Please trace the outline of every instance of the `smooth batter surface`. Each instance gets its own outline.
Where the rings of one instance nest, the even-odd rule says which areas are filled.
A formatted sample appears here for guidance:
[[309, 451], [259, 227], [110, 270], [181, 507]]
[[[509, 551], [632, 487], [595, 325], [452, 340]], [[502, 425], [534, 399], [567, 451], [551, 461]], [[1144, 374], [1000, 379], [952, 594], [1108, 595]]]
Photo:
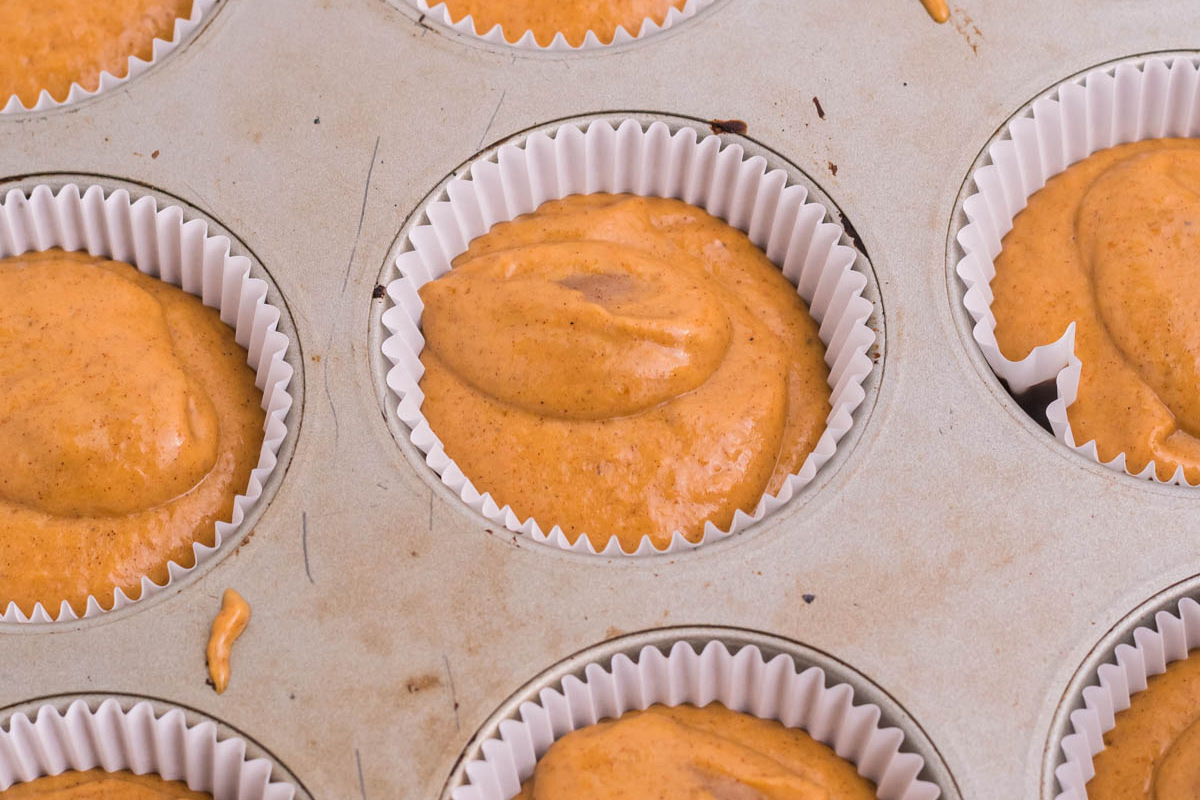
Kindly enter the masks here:
[[1149, 678], [1147, 689], [1131, 696], [1130, 708], [1117, 714], [1115, 727], [1104, 735], [1105, 748], [1094, 759], [1096, 775], [1087, 785], [1088, 800], [1197, 800], [1200, 796], [1200, 657], [1194, 656], [1169, 664], [1165, 673]]
[[599, 40], [606, 44], [611, 42], [619, 25], [635, 37], [639, 33], [644, 20], [649, 19], [661, 25], [672, 7], [682, 9], [687, 0], [443, 0], [455, 24], [468, 15], [472, 16], [477, 32], [486, 33], [499, 23], [507, 40], [515, 42], [530, 30], [540, 45], [549, 47], [556, 33], [562, 32], [567, 42], [573, 46], [581, 46], [588, 31], [594, 31]]
[[28, 108], [34, 105], [41, 90], [45, 89], [58, 101], [65, 100], [74, 81], [91, 92], [98, 88], [102, 70], [121, 78], [127, 74], [129, 56], [151, 59], [154, 38], [172, 39], [175, 18], [190, 16], [193, 0], [8, 0], [0, 0], [0, 73], [0, 107], [15, 93]]
[[752, 511], [766, 491], [776, 492], [788, 474], [796, 472], [823, 432], [830, 407], [823, 343], [797, 291], [746, 235], [697, 208], [675, 200], [596, 194], [551, 202], [474, 240], [445, 276], [424, 286], [423, 412], [453, 460], [481, 491], [512, 507], [522, 519], [532, 515], [546, 531], [558, 523], [573, 541], [585, 531], [598, 549], [614, 534], [628, 551], [647, 535], [661, 548], [676, 530], [697, 541], [707, 519], [726, 529], [736, 509]]
[[1200, 478], [1200, 280], [1200, 140], [1150, 140], [1101, 151], [1067, 169], [1032, 196], [1003, 241], [992, 285], [999, 346], [1008, 359], [1021, 359], [1036, 346], [1058, 340], [1072, 320], [1077, 322], [1076, 353], [1083, 363], [1078, 398], [1067, 410], [1076, 442], [1096, 440], [1101, 458], [1106, 461], [1124, 451], [1131, 471], [1138, 472], [1154, 458], [1160, 479], [1169, 480], [1180, 464], [1193, 484]]
[[193, 541], [213, 544], [215, 521], [231, 517], [234, 496], [245, 490], [261, 449], [264, 418], [259, 391], [232, 329], [194, 296], [125, 264], [53, 249], [0, 260], [0, 436], [0, 610], [13, 600], [28, 614], [38, 600], [54, 615], [64, 598], [82, 615], [89, 593], [108, 606], [115, 586], [137, 598], [142, 575], [165, 582], [168, 559], [190, 567]]
[[0, 792], [0, 800], [213, 800], [211, 795], [190, 790], [185, 783], [178, 781], [167, 781], [155, 775], [139, 775], [126, 771], [108, 773], [100, 770], [66, 772], [56, 776], [43, 777], [27, 783], [16, 784], [7, 790]]
[[513, 800], [695, 800], [712, 797], [722, 800], [875, 800], [874, 785], [857, 773], [853, 765], [803, 731], [732, 711], [716, 703], [702, 708], [653, 706], [644, 712], [628, 712], [619, 718], [576, 730], [554, 743], [536, 766], [535, 773]]
[[223, 593], [221, 609], [212, 623], [209, 641], [206, 650], [206, 657], [211, 680], [216, 694], [222, 694], [227, 687], [231, 674], [230, 657], [233, 643], [244, 631], [250, 619], [251, 607], [236, 590], [229, 588]]

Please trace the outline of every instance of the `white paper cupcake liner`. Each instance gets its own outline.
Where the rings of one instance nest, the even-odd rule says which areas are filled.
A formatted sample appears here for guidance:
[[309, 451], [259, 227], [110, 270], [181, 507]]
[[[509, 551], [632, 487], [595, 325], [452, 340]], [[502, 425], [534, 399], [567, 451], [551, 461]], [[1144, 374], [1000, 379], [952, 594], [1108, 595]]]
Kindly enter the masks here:
[[[1196, 58], [1176, 57], [1169, 62], [1157, 57], [1094, 70], [1081, 79], [1070, 79], [1034, 103], [1030, 114], [1013, 120], [987, 150], [990, 162], [970, 175], [977, 191], [962, 203], [969, 222], [956, 236], [965, 254], [955, 269], [967, 288], [962, 302], [974, 321], [973, 335], [992, 370], [1018, 395], [1036, 384], [1055, 380], [1058, 395], [1045, 411], [1054, 435], [1063, 444], [1097, 462], [1130, 475], [1124, 452], [1107, 462], [1102, 462], [1094, 440], [1078, 444], [1070, 426], [1066, 409], [1075, 401], [1083, 364], [1074, 352], [1074, 322], [1057, 341], [1040, 345], [1021, 361], [1011, 361], [1001, 353], [996, 338], [990, 285], [1003, 236], [1011, 230], [1015, 216], [1048, 179], [1096, 151], [1126, 143], [1155, 138], [1200, 136], [1200, 67]], [[1153, 460], [1134, 476], [1159, 482]], [[1188, 485], [1180, 466], [1168, 483]]]
[[[250, 259], [231, 254], [228, 237], [209, 235], [205, 220], [185, 221], [180, 206], [157, 207], [154, 197], [146, 196], [134, 201], [123, 188], [106, 196], [102, 187], [93, 184], [81, 195], [77, 186], [69, 183], [56, 193], [46, 185], [38, 185], [27, 197], [21, 190], [11, 190], [0, 205], [0, 258], [57, 247], [131, 263], [143, 273], [159, 278], [201, 298], [204, 304], [219, 310], [222, 321], [236, 330], [236, 342], [248, 351], [248, 364], [254, 369], [266, 416], [262, 450], [245, 492], [236, 496], [231, 520], [216, 522], [214, 545], [193, 544], [194, 566], [189, 569], [169, 561], [167, 581], [161, 585], [144, 576], [136, 601], [117, 588], [110, 599], [112, 608], [104, 609], [96, 596], [87, 597], [85, 618], [121, 608], [162, 591], [210, 559], [226, 537], [231, 536], [262, 496], [264, 485], [277, 465], [277, 453], [288, 432], [285, 419], [293, 401], [287, 389], [294, 370], [284, 359], [290, 340], [276, 329], [281, 311], [266, 301], [268, 283], [250, 276]], [[29, 617], [11, 600], [0, 597], [5, 609], [0, 622], [44, 622], [74, 620], [79, 618], [65, 598], [55, 618], [39, 602]]]
[[645, 646], [635, 660], [621, 653], [614, 656], [608, 669], [595, 662], [585, 667], [584, 680], [568, 675], [557, 688], [542, 688], [537, 701], [521, 703], [518, 718], [500, 722], [498, 737], [485, 740], [480, 748], [484, 758], [467, 763], [465, 784], [453, 790], [451, 800], [512, 800], [552, 743], [574, 730], [656, 704], [704, 706], [715, 701], [730, 709], [804, 730], [856, 766], [858, 773], [875, 783], [879, 800], [936, 800], [942, 792], [936, 784], [918, 778], [926, 763], [920, 755], [902, 751], [906, 735], [896, 727], [880, 727], [882, 710], [874, 704], [854, 705], [854, 688], [845, 682], [826, 687], [825, 671], [815, 666], [798, 672], [794, 660], [784, 653], [766, 661], [756, 646], [744, 646], [732, 654], [721, 641], [712, 640], [698, 653], [685, 641], [676, 641], [667, 655], [654, 646]]
[[182, 711], [174, 708], [157, 718], [149, 702], [139, 702], [126, 712], [116, 700], [109, 698], [93, 712], [84, 700], [75, 700], [63, 714], [50, 704], [40, 707], [34, 721], [19, 712], [8, 721], [7, 730], [0, 730], [0, 791], [48, 775], [96, 769], [158, 775], [166, 780], [184, 781], [192, 790], [211, 794], [215, 800], [294, 800], [295, 788], [287, 783], [271, 781], [272, 763], [265, 759], [246, 759], [247, 743], [236, 736], [218, 741], [216, 724], [208, 720], [189, 727]]
[[630, 118], [615, 129], [607, 121], [594, 121], [583, 130], [569, 123], [558, 128], [552, 136], [535, 132], [521, 145], [500, 146], [495, 161], [481, 159], [470, 166], [470, 178], [450, 181], [442, 195], [423, 209], [427, 223], [413, 229], [408, 239], [412, 249], [396, 257], [400, 277], [386, 287], [392, 305], [381, 318], [389, 333], [381, 348], [392, 365], [385, 382], [399, 397], [397, 411], [427, 463], [468, 506], [497, 525], [524, 534], [535, 541], [582, 553], [598, 554], [587, 535], [580, 535], [573, 546], [556, 523], [548, 530], [531, 518], [522, 520], [506, 505], [479, 491], [448, 456], [420, 410], [424, 397], [418, 385], [423, 373], [420, 286], [448, 272], [453, 259], [495, 224], [535, 210], [542, 202], [581, 193], [628, 193], [679, 199], [702, 208], [746, 233], [796, 287], [818, 325], [830, 371], [831, 407], [825, 430], [798, 473], [789, 476], [777, 495], [764, 495], [751, 515], [738, 509], [727, 531], [707, 522], [700, 542], [689, 542], [678, 530], [664, 549], [658, 550], [647, 536], [629, 553], [613, 535], [599, 554], [606, 556], [671, 553], [729, 537], [783, 507], [835, 453], [839, 442], [853, 424], [853, 412], [866, 397], [862, 384], [874, 365], [866, 353], [876, 337], [867, 323], [874, 305], [862, 295], [867, 276], [853, 269], [858, 251], [839, 243], [844, 229], [826, 220], [829, 211], [819, 203], [807, 203], [807, 187], [788, 184], [784, 170], [767, 171], [765, 158], [744, 158], [743, 148], [711, 134], [698, 139], [696, 129], [684, 126], [673, 134], [662, 121], [645, 127]]
[[197, 27], [218, 0], [193, 0], [191, 12], [187, 18], [180, 17], [175, 20], [171, 40], [155, 38], [152, 43], [152, 58], [147, 61], [132, 54], [128, 59], [125, 77], [118, 77], [102, 70], [97, 88], [90, 92], [75, 81], [71, 85], [66, 99], [62, 101], [55, 100], [45, 88], [40, 92], [36, 104], [27, 108], [16, 94], [11, 95], [0, 111], [0, 115], [27, 112], [39, 112], [73, 104], [119, 87], [147, 70], [177, 48], [189, 33]]
[[1187, 658], [1189, 650], [1200, 646], [1200, 604], [1189, 597], [1178, 602], [1178, 615], [1164, 609], [1155, 613], [1153, 627], [1144, 626], [1134, 629], [1132, 636], [1135, 645], [1118, 644], [1112, 657], [1097, 670], [1093, 684], [1082, 690], [1084, 706], [1070, 713], [1071, 733], [1063, 737], [1060, 746], [1065, 759], [1054, 771], [1061, 789], [1055, 800], [1084, 800], [1088, 797], [1086, 785], [1095, 775], [1094, 757], [1105, 748], [1103, 735], [1117, 725], [1116, 714], [1129, 708], [1132, 695], [1147, 688], [1148, 677], [1164, 673], [1169, 663]]
[[603, 43], [594, 31], [588, 30], [582, 43], [577, 46], [570, 45], [561, 32], [556, 34], [548, 46], [539, 45], [531, 29], [525, 30], [515, 40], [497, 24], [487, 31], [478, 30], [472, 17], [467, 15], [455, 24], [445, 3], [438, 0], [431, 5], [427, 0], [410, 0], [419, 11], [459, 33], [477, 38], [489, 43], [509, 46], [517, 49], [551, 52], [593, 50], [629, 43], [666, 30], [675, 25], [694, 16], [705, 7], [712, 4], [716, 0], [687, 0], [682, 9], [671, 7], [661, 25], [649, 18], [643, 20], [639, 29], [633, 33], [621, 26], [616, 27], [612, 41], [608, 43]]

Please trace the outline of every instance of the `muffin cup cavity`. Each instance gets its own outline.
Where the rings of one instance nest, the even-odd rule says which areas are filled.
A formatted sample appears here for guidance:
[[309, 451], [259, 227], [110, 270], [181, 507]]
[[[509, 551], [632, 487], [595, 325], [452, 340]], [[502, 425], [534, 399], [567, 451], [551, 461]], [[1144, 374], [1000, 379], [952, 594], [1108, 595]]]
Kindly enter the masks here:
[[[1128, 469], [1124, 452], [1102, 462], [1095, 441], [1078, 442], [1071, 429], [1067, 412], [1076, 399], [1083, 364], [1075, 353], [1075, 323], [1071, 323], [1058, 340], [1039, 346], [1021, 361], [1010, 361], [1001, 352], [997, 343], [990, 285], [1003, 239], [1030, 197], [1052, 177], [1099, 150], [1126, 143], [1159, 138], [1200, 136], [1200, 59], [1177, 57], [1168, 61], [1156, 57], [1093, 70], [1082, 77], [1069, 79], [1033, 103], [1029, 113], [1011, 121], [987, 150], [987, 162], [969, 176], [976, 190], [962, 204], [968, 223], [956, 235], [964, 254], [955, 267], [966, 288], [962, 301], [974, 324], [972, 334], [990, 368], [1017, 395], [1036, 385], [1054, 382], [1055, 398], [1045, 410], [1053, 434], [1059, 441], [1097, 463], [1133, 476], [1161, 483], [1152, 460], [1136, 475]], [[1166, 483], [1188, 485], [1181, 465]]]
[[[395, 410], [428, 465], [465, 504], [494, 523], [539, 542], [575, 552], [613, 556], [679, 552], [734, 535], [783, 507], [834, 456], [840, 440], [854, 425], [853, 413], [865, 399], [863, 383], [874, 366], [866, 351], [875, 341], [875, 332], [866, 324], [875, 307], [863, 294], [868, 278], [854, 268], [857, 250], [839, 243], [843, 228], [828, 221], [828, 208], [807, 200], [807, 187], [788, 184], [784, 170], [767, 171], [763, 157], [745, 158], [743, 148], [684, 126], [674, 133], [661, 121], [646, 126], [629, 118], [615, 128], [606, 121], [594, 120], [584, 129], [565, 123], [551, 134], [533, 133], [520, 145], [508, 144], [497, 149], [495, 160], [478, 160], [469, 167], [469, 178], [454, 179], [423, 210], [426, 223], [413, 228], [395, 264], [400, 276], [386, 286], [391, 305], [381, 317], [388, 334], [381, 347], [390, 364], [385, 383], [399, 399]], [[690, 542], [678, 530], [661, 551], [645, 536], [632, 551], [625, 551], [611, 531], [596, 532], [609, 538], [599, 552], [583, 533], [572, 544], [554, 520], [521, 519], [502, 499], [480, 492], [451, 460], [422, 413], [423, 394], [418, 385], [423, 373], [420, 287], [448, 272], [453, 259], [495, 224], [535, 210], [543, 202], [572, 195], [604, 192], [676, 198], [704, 209], [742, 231], [778, 266], [807, 304], [826, 349], [832, 403], [824, 432], [798, 472], [788, 477], [778, 495], [764, 495], [750, 515], [738, 509], [727, 531], [707, 522], [699, 542]]]
[[1088, 797], [1086, 785], [1095, 775], [1094, 758], [1105, 748], [1103, 735], [1116, 726], [1116, 714], [1129, 708], [1132, 695], [1146, 689], [1150, 677], [1164, 673], [1168, 664], [1188, 658], [1189, 649], [1200, 647], [1200, 604], [1190, 597], [1184, 597], [1175, 603], [1165, 599], [1153, 616], [1153, 623], [1137, 627], [1119, 644], [1105, 651], [1101, 665], [1089, 677], [1087, 686], [1063, 701], [1066, 706], [1079, 705], [1069, 715], [1069, 731], [1052, 749], [1061, 752], [1062, 759], [1054, 771], [1060, 790], [1055, 800], [1084, 800]]
[[126, 73], [122, 78], [102, 70], [97, 88], [93, 90], [86, 89], [77, 82], [72, 82], [66, 98], [60, 101], [53, 98], [45, 88], [41, 90], [35, 104], [29, 108], [24, 105], [17, 94], [11, 95], [0, 111], [0, 116], [30, 112], [42, 112], [74, 104], [120, 87], [148, 70], [180, 46], [191, 32], [212, 12], [217, 0], [193, 0], [190, 16], [177, 18], [174, 22], [171, 39], [154, 38], [152, 45], [152, 55], [149, 61], [131, 54], [127, 60]]
[[581, 45], [569, 44], [562, 32], [556, 33], [550, 44], [545, 46], [538, 43], [531, 29], [522, 32], [504, 31], [501, 25], [497, 24], [487, 31], [479, 30], [470, 14], [454, 22], [447, 6], [442, 0], [409, 0], [419, 11], [458, 33], [469, 36], [491, 44], [516, 48], [520, 50], [550, 52], [574, 52], [601, 49], [630, 43], [664, 31], [692, 17], [716, 0], [688, 0], [682, 8], [671, 7], [661, 24], [649, 18], [644, 19], [637, 30], [629, 31], [621, 25], [616, 28], [612, 40], [605, 44], [593, 30], [588, 30]]
[[543, 688], [490, 729], [486, 739], [471, 748], [460, 776], [454, 776], [443, 795], [444, 800], [508, 800], [517, 794], [551, 744], [574, 730], [656, 704], [704, 706], [716, 701], [730, 709], [804, 730], [856, 766], [859, 774], [875, 783], [879, 800], [934, 800], [944, 795], [940, 786], [923, 777], [927, 761], [912, 751], [907, 731], [881, 724], [883, 709], [873, 703], [855, 704], [856, 688], [841, 681], [828, 686], [826, 673], [819, 665], [800, 669], [794, 656], [781, 652], [768, 659], [754, 643], [732, 648], [719, 638], [669, 640], [670, 631], [664, 631], [663, 644], [615, 654], [607, 664], [598, 659], [580, 663], [582, 668]]
[[[266, 414], [263, 443], [246, 490], [235, 497], [231, 520], [216, 522], [214, 546], [193, 543], [194, 564], [191, 568], [169, 561], [167, 581], [160, 585], [144, 575], [137, 598], [130, 598], [119, 586], [109, 598], [87, 597], [84, 619], [116, 610], [166, 590], [177, 581], [213, 558], [224, 540], [232, 536], [262, 497], [264, 485], [277, 466], [278, 451], [288, 433], [286, 418], [293, 401], [288, 391], [294, 368], [283, 359], [289, 346], [288, 337], [276, 330], [281, 311], [267, 302], [268, 283], [250, 276], [251, 260], [231, 253], [229, 238], [210, 234], [204, 219], [185, 220], [180, 206], [159, 207], [150, 195], [133, 200], [124, 188], [107, 194], [96, 184], [81, 192], [75, 184], [66, 184], [57, 193], [47, 185], [38, 185], [28, 194], [14, 188], [0, 205], [0, 258], [58, 247], [130, 263], [143, 273], [158, 278], [200, 298], [205, 305], [219, 310], [221, 320], [235, 330], [236, 342], [246, 350]], [[1, 622], [42, 623], [76, 620], [80, 617], [65, 598], [57, 610], [37, 604], [28, 616], [14, 602], [0, 596]]]
[[189, 726], [182, 710], [172, 709], [157, 717], [150, 702], [139, 702], [126, 711], [116, 699], [108, 698], [93, 711], [83, 699], [75, 701], [62, 713], [52, 705], [41, 705], [33, 720], [21, 712], [11, 717], [0, 734], [0, 791], [38, 778], [74, 770], [130, 771], [139, 774], [155, 774], [167, 780], [184, 781], [192, 790], [211, 794], [215, 800], [293, 800], [297, 792], [291, 784], [272, 780], [272, 763], [265, 759], [248, 759], [246, 741], [235, 737], [218, 740], [218, 726], [210, 720]]

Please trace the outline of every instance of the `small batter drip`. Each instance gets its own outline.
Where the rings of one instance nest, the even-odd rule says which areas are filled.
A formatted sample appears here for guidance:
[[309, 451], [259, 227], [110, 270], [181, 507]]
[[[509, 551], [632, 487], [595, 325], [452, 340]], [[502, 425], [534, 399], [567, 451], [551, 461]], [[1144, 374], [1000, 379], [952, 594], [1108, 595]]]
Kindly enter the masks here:
[[223, 693], [227, 687], [231, 675], [230, 656], [233, 643], [245, 630], [251, 615], [251, 607], [237, 591], [231, 588], [225, 590], [220, 611], [213, 622], [207, 650], [207, 657], [209, 672], [215, 691], [219, 694]]
[[938, 23], [944, 23], [949, 20], [950, 12], [946, 0], [922, 0], [923, 5], [931, 17]]

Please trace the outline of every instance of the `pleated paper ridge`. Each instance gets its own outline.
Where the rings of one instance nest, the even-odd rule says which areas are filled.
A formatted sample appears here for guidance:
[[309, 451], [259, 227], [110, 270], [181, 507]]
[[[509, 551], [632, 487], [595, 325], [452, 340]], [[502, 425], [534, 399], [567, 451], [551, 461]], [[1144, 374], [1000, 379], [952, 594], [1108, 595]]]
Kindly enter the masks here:
[[[1089, 71], [1083, 78], [1066, 81], [1050, 95], [1034, 102], [1031, 115], [1013, 120], [988, 150], [989, 162], [970, 175], [976, 190], [962, 205], [969, 222], [956, 237], [965, 254], [955, 268], [967, 288], [963, 302], [974, 323], [973, 335], [990, 367], [1016, 394], [1044, 381], [1055, 380], [1058, 396], [1047, 408], [1047, 416], [1056, 439], [1095, 462], [1136, 477], [1159, 481], [1153, 460], [1136, 475], [1128, 470], [1124, 452], [1107, 462], [1101, 460], [1094, 439], [1078, 444], [1069, 424], [1067, 410], [1076, 398], [1083, 363], [1074, 353], [1075, 324], [1071, 323], [1058, 340], [1041, 345], [1020, 361], [1011, 361], [1001, 353], [996, 338], [990, 283], [995, 275], [994, 261], [1017, 213], [1025, 207], [1030, 196], [1057, 174], [1096, 151], [1121, 144], [1155, 138], [1200, 136], [1200, 60], [1180, 57], [1168, 61], [1157, 57]], [[1188, 485], [1181, 465], [1168, 483]]]
[[41, 90], [33, 107], [26, 107], [15, 93], [9, 97], [7, 102], [0, 111], [0, 115], [27, 112], [39, 112], [73, 104], [120, 87], [128, 81], [147, 70], [178, 47], [181, 42], [202, 20], [215, 4], [217, 0], [193, 0], [191, 13], [187, 18], [179, 17], [175, 20], [170, 41], [155, 37], [152, 43], [152, 56], [149, 62], [131, 54], [127, 61], [126, 77], [118, 77], [102, 70], [97, 88], [92, 91], [86, 90], [78, 82], [72, 82], [65, 100], [61, 101], [55, 100], [46, 89]]
[[499, 23], [486, 32], [478, 30], [472, 17], [468, 15], [454, 23], [446, 3], [438, 0], [431, 5], [427, 0], [410, 0], [418, 10], [459, 33], [477, 38], [489, 43], [509, 46], [520, 49], [550, 52], [593, 50], [624, 44], [664, 31], [676, 24], [694, 16], [703, 8], [712, 4], [715, 0], [687, 0], [682, 9], [672, 6], [660, 25], [650, 18], [645, 18], [637, 32], [629, 32], [622, 26], [617, 26], [612, 41], [608, 43], [602, 42], [594, 31], [588, 29], [582, 43], [577, 46], [570, 45], [561, 32], [556, 34], [548, 46], [540, 45], [531, 30], [524, 30], [516, 40], [510, 40]]
[[218, 741], [216, 724], [208, 720], [189, 727], [182, 711], [174, 708], [157, 718], [149, 702], [140, 702], [125, 711], [116, 699], [108, 698], [93, 712], [83, 699], [74, 701], [63, 714], [51, 705], [41, 705], [34, 720], [20, 713], [7, 720], [7, 730], [0, 730], [0, 792], [13, 785], [72, 770], [100, 769], [110, 772], [126, 770], [139, 774], [153, 773], [165, 779], [183, 781], [194, 791], [210, 793], [217, 800], [293, 800], [296, 791], [291, 784], [271, 781], [272, 763], [265, 759], [246, 759], [246, 741], [233, 737]]
[[685, 641], [677, 641], [666, 656], [656, 647], [644, 646], [635, 660], [621, 653], [613, 658], [609, 670], [595, 662], [586, 667], [583, 680], [569, 675], [558, 686], [541, 689], [538, 701], [521, 704], [518, 718], [499, 723], [499, 736], [481, 743], [482, 758], [466, 765], [467, 784], [452, 791], [452, 800], [510, 800], [532, 774], [538, 760], [554, 742], [570, 732], [653, 704], [703, 706], [716, 701], [735, 711], [778, 721], [789, 728], [801, 728], [856, 766], [859, 774], [876, 783], [879, 800], [936, 800], [941, 793], [937, 785], [918, 778], [926, 763], [920, 755], [903, 751], [905, 732], [895, 727], [880, 728], [881, 709], [873, 704], [854, 705], [854, 688], [845, 683], [827, 686], [824, 670], [812, 666], [799, 673], [791, 656], [780, 654], [766, 662], [757, 647], [747, 646], [732, 654], [721, 641], [712, 640], [698, 653]]
[[[248, 351], [248, 364], [256, 371], [256, 385], [263, 393], [262, 407], [266, 413], [263, 446], [245, 492], [235, 497], [231, 520], [216, 522], [214, 547], [193, 543], [195, 566], [188, 568], [169, 561], [167, 582], [160, 585], [143, 576], [138, 598], [132, 599], [117, 587], [107, 610], [94, 595], [87, 598], [85, 618], [124, 607], [166, 589], [207, 560], [238, 527], [262, 495], [263, 486], [277, 465], [277, 452], [288, 432], [285, 419], [293, 401], [288, 388], [294, 369], [283, 359], [289, 345], [288, 337], [276, 330], [281, 311], [266, 301], [268, 284], [250, 276], [250, 259], [231, 254], [228, 237], [208, 234], [208, 223], [199, 219], [185, 222], [180, 206], [159, 207], [150, 195], [132, 202], [127, 190], [119, 189], [106, 196], [101, 186], [91, 185], [81, 195], [78, 186], [69, 183], [56, 193], [47, 185], [37, 185], [27, 197], [20, 189], [11, 190], [0, 205], [0, 258], [57, 247], [131, 263], [143, 273], [159, 278], [200, 298], [205, 305], [219, 310], [222, 321], [234, 329], [237, 343]], [[0, 596], [0, 607], [6, 606], [0, 622], [44, 622], [79, 619], [65, 598], [55, 617], [39, 602], [29, 617], [14, 603]]]
[[659, 121], [645, 128], [630, 118], [615, 129], [606, 121], [594, 121], [584, 130], [567, 123], [551, 136], [536, 132], [522, 145], [506, 145], [497, 150], [496, 161], [480, 160], [470, 166], [470, 177], [451, 181], [441, 196], [424, 209], [427, 223], [414, 228], [409, 237], [410, 250], [397, 256], [398, 277], [386, 289], [392, 305], [381, 318], [389, 333], [381, 349], [393, 365], [387, 375], [387, 385], [400, 398], [396, 410], [428, 464], [468, 506], [496, 524], [542, 543], [582, 553], [598, 554], [585, 534], [572, 545], [557, 523], [548, 529], [531, 518], [520, 520], [511, 508], [478, 491], [448, 456], [420, 410], [424, 398], [418, 384], [423, 373], [420, 287], [450, 270], [452, 260], [494, 224], [534, 211], [542, 202], [579, 193], [627, 193], [674, 198], [696, 205], [744, 231], [797, 288], [819, 327], [830, 371], [831, 407], [824, 433], [797, 473], [788, 477], [777, 495], [764, 495], [751, 515], [738, 510], [726, 532], [707, 522], [700, 542], [688, 542], [678, 530], [664, 549], [658, 550], [646, 536], [632, 552], [624, 551], [612, 531], [600, 556], [645, 555], [676, 552], [733, 535], [784, 506], [835, 453], [865, 395], [862, 384], [874, 365], [866, 353], [876, 335], [866, 324], [874, 305], [862, 295], [867, 276], [853, 269], [858, 251], [840, 243], [843, 227], [827, 221], [826, 207], [807, 200], [807, 188], [788, 184], [784, 170], [767, 171], [765, 158], [745, 158], [743, 148], [685, 127], [673, 133]]
[[1189, 597], [1178, 602], [1176, 615], [1164, 609], [1156, 613], [1153, 627], [1137, 627], [1133, 633], [1134, 645], [1119, 644], [1104, 665], [1099, 667], [1093, 683], [1082, 690], [1084, 706], [1070, 713], [1071, 732], [1059, 743], [1066, 760], [1054, 770], [1061, 789], [1055, 800], [1087, 800], [1086, 783], [1095, 776], [1094, 757], [1104, 749], [1103, 734], [1115, 728], [1117, 713], [1129, 708], [1132, 695], [1147, 688], [1149, 677], [1163, 673], [1169, 663], [1187, 658], [1190, 649], [1200, 646], [1200, 604]]

